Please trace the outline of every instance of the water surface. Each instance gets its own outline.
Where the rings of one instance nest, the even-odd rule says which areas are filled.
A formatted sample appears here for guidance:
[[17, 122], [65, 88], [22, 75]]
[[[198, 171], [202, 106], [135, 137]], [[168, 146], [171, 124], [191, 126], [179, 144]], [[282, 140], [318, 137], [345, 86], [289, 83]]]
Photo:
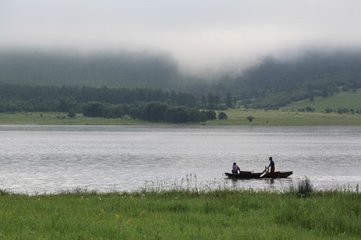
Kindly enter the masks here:
[[[0, 126], [0, 188], [14, 192], [29, 193], [50, 193], [73, 189], [78, 187], [98, 191], [132, 191], [147, 187], [185, 186], [190, 185], [205, 188], [231, 187], [254, 188], [284, 188], [305, 176], [309, 177], [316, 188], [336, 188], [340, 186], [354, 187], [361, 182], [361, 127], [262, 127], [234, 126], [230, 127], [188, 126], [168, 125], [162, 126], [22, 126]], [[262, 171], [269, 156], [273, 156], [277, 170], [294, 170], [293, 178], [273, 181], [263, 180], [234, 181], [224, 179], [224, 172], [229, 171], [233, 162], [237, 162], [242, 170]]]

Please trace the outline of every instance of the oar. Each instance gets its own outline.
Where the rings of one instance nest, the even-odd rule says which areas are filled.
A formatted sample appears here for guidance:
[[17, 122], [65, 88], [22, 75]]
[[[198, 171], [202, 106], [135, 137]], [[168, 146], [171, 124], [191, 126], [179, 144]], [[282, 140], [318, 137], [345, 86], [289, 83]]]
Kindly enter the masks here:
[[270, 168], [265, 166], [265, 170], [261, 173], [260, 178], [262, 178], [268, 171], [269, 169]]

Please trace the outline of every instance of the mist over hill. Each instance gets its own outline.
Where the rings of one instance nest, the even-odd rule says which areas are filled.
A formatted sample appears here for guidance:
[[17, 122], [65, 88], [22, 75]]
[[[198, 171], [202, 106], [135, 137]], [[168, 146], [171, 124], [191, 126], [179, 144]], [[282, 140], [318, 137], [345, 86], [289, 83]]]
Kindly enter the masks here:
[[95, 53], [89, 54], [67, 53], [55, 52], [15, 51], [2, 51], [0, 54], [0, 82], [24, 85], [59, 86], [63, 85], [101, 87], [101, 86], [131, 88], [139, 87], [148, 88], [173, 88], [177, 87], [180, 77], [175, 61], [169, 55], [141, 52]]

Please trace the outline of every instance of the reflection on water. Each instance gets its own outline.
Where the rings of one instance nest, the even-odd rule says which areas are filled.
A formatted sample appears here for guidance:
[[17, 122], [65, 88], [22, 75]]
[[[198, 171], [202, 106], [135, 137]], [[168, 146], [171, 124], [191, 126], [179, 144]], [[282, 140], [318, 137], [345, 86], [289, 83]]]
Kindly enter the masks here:
[[[168, 125], [166, 126], [0, 126], [0, 188], [16, 192], [54, 192], [73, 189], [77, 187], [100, 191], [133, 191], [149, 187], [151, 182], [155, 187], [160, 184], [165, 189], [181, 183], [187, 188], [186, 178], [191, 175], [196, 178], [197, 189], [220, 188], [285, 189], [306, 176], [310, 178], [314, 186], [319, 189], [340, 187], [346, 185], [355, 186], [361, 182], [361, 167], [360, 163], [361, 149], [361, 127], [226, 127], [183, 126]], [[244, 180], [235, 182], [224, 178], [224, 172], [230, 171], [232, 163], [236, 161], [242, 170], [262, 171], [267, 164], [269, 155], [274, 157], [277, 170], [293, 170], [294, 174], [289, 179], [263, 180]]]

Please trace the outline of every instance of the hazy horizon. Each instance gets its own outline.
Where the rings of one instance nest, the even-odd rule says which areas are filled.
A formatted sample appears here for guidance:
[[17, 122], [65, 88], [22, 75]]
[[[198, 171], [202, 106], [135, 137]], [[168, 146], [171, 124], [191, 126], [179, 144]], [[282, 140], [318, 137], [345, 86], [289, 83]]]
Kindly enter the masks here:
[[155, 1], [128, 0], [120, 1], [110, 0], [106, 1], [63, 0], [65, 1], [43, 0], [22, 1], [18, 0], [0, 0], [0, 48], [5, 49], [24, 49], [78, 52], [83, 53], [114, 53], [124, 51], [167, 55], [174, 59], [183, 71], [201, 75], [229, 71], [238, 72], [268, 56], [281, 57], [301, 55], [305, 49], [319, 48], [326, 49], [352, 48], [361, 46], [361, 32], [357, 30], [361, 17], [359, 13], [361, 2], [354, 0], [339, 1], [335, 0], [307, 0], [298, 2], [283, 0], [270, 1], [262, 0], [227, 0], [222, 2], [214, 0], [200, 0], [195, 2], [190, 0], [176, 1], [159, 0]]

